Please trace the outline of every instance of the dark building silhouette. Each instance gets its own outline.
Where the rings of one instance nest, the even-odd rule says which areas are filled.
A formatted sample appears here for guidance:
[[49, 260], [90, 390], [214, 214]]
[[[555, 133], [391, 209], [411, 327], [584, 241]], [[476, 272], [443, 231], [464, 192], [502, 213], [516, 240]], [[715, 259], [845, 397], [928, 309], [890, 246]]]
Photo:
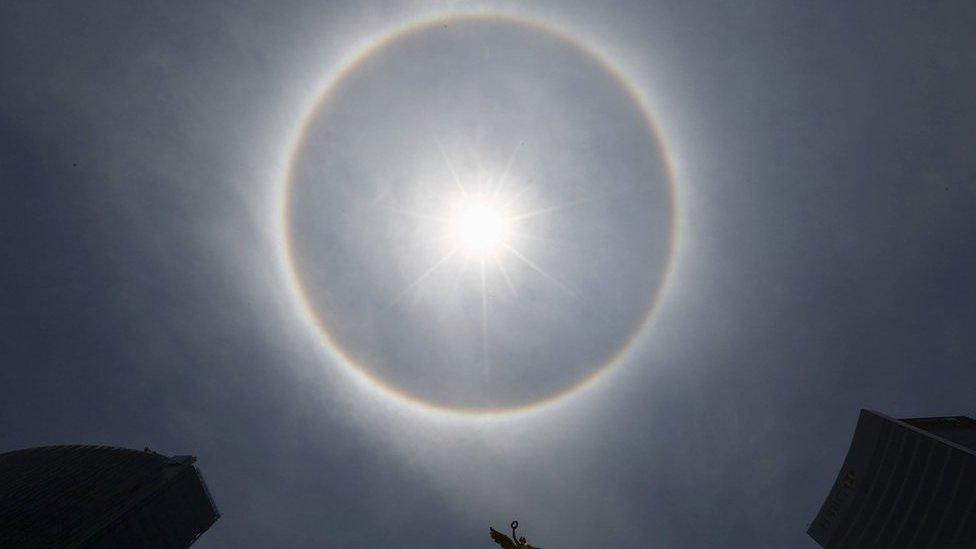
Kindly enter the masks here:
[[825, 548], [976, 548], [976, 420], [964, 416], [906, 419], [898, 420], [873, 411], [862, 409], [846, 459], [826, 500], [807, 533]]
[[0, 548], [32, 547], [87, 548], [127, 547], [178, 548], [188, 547], [218, 519], [219, 515], [192, 456], [169, 457], [147, 450], [141, 451], [99, 446], [54, 446], [27, 449], [0, 454]]

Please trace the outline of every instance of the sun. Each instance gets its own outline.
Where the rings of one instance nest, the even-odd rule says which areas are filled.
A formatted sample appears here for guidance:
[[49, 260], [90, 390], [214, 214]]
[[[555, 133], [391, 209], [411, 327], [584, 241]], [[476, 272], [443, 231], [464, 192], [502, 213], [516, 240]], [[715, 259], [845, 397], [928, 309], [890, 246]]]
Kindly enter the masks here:
[[495, 255], [503, 248], [508, 245], [511, 234], [511, 221], [506, 213], [504, 206], [488, 196], [464, 196], [454, 202], [449, 215], [449, 233], [455, 247], [466, 254], [469, 258], [484, 259]]

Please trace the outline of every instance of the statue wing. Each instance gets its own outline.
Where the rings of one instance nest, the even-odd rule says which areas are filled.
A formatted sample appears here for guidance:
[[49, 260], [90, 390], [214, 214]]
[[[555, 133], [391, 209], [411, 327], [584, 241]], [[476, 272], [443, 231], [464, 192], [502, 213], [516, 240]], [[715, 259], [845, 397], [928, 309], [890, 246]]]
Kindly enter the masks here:
[[491, 538], [499, 545], [506, 549], [518, 549], [514, 542], [507, 536], [497, 531], [490, 527]]

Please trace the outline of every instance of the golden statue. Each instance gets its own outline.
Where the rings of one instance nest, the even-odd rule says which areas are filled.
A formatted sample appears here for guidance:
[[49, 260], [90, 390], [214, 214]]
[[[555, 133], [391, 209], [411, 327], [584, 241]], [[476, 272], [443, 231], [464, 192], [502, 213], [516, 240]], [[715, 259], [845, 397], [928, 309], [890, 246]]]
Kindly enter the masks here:
[[519, 525], [518, 521], [514, 521], [509, 525], [512, 529], [512, 536], [511, 538], [497, 531], [490, 527], [490, 535], [493, 540], [504, 549], [541, 549], [541, 548], [530, 545], [524, 536], [520, 537], [516, 537], [516, 531]]

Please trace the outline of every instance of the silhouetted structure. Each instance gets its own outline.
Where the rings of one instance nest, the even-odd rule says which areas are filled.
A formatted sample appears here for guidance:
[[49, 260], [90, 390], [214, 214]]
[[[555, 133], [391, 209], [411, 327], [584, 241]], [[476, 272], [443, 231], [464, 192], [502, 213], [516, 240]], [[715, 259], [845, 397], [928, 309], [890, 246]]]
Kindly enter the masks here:
[[512, 532], [512, 537], [510, 538], [490, 527], [490, 534], [493, 541], [504, 549], [543, 549], [529, 544], [524, 536], [516, 537], [516, 531], [519, 525], [518, 521], [512, 521], [510, 525]]
[[219, 515], [192, 456], [168, 457], [152, 452], [97, 446], [53, 446], [27, 449], [0, 454], [0, 547], [27, 547], [92, 548], [117, 547], [184, 548], [190, 545], [218, 519]]
[[808, 533], [816, 541], [826, 548], [921, 548], [976, 547], [976, 420], [965, 416], [906, 419], [898, 420], [873, 411], [862, 410], [848, 453], [834, 485]]

